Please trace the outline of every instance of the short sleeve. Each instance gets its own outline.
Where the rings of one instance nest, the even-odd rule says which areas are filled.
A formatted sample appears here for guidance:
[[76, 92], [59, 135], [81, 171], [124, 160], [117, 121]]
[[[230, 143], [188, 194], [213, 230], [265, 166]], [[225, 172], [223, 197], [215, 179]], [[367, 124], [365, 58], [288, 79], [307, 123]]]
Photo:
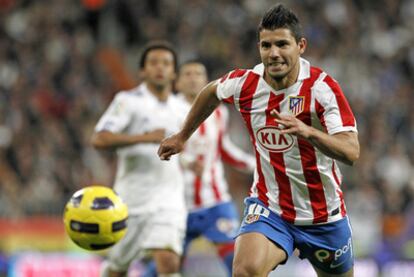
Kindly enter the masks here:
[[228, 103], [234, 103], [234, 95], [241, 89], [240, 85], [242, 80], [244, 80], [243, 76], [248, 75], [246, 74], [247, 70], [241, 69], [237, 69], [235, 70], [230, 72], [226, 74], [221, 78], [216, 82], [218, 82], [217, 87], [217, 95], [218, 99]]
[[338, 83], [334, 79], [327, 75], [320, 84], [318, 84], [316, 99], [316, 109], [320, 121], [329, 134], [333, 134], [346, 131], [350, 131], [357, 132], [357, 127], [355, 118], [348, 102]]
[[114, 99], [109, 106], [100, 119], [95, 127], [96, 132], [102, 131], [119, 132], [123, 131], [130, 123], [132, 115], [129, 109], [128, 102], [128, 98], [124, 93], [119, 93]]

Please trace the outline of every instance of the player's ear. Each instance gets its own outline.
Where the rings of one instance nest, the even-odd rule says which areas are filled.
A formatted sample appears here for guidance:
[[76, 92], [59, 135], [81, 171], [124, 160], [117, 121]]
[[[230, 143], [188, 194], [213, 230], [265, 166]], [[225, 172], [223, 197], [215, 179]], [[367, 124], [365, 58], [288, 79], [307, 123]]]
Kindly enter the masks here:
[[299, 42], [298, 40], [299, 53], [302, 54], [305, 52], [307, 45], [307, 41], [306, 39], [302, 37], [303, 38], [300, 38]]

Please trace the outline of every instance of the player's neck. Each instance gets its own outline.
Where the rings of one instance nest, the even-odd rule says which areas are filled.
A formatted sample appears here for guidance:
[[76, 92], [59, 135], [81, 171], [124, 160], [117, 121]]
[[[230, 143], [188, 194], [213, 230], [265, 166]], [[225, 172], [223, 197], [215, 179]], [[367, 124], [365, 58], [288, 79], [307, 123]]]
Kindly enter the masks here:
[[171, 86], [157, 86], [153, 84], [147, 83], [147, 87], [150, 92], [160, 101], [163, 102], [167, 101], [169, 95], [171, 91]]

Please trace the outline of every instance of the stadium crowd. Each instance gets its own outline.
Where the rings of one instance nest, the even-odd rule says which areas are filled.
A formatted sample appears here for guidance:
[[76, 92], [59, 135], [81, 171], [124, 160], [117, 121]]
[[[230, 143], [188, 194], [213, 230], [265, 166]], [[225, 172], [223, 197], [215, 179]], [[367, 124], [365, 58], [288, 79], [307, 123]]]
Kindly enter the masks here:
[[[95, 123], [117, 91], [131, 87], [139, 81], [137, 60], [142, 46], [151, 39], [166, 39], [176, 46], [181, 62], [197, 57], [206, 64], [212, 79], [235, 67], [248, 68], [258, 63], [259, 59], [256, 43], [256, 24], [263, 12], [273, 5], [275, 1], [223, 0], [219, 1], [177, 0], [117, 1], [113, 0], [51, 1], [7, 0], [0, 3], [0, 217], [15, 218], [41, 214], [60, 215], [67, 200], [74, 191], [90, 183], [110, 184], [112, 177], [113, 159], [92, 149], [89, 142]], [[414, 2], [409, 0], [334, 0], [307, 0], [286, 2], [301, 18], [309, 45], [304, 57], [325, 69], [340, 82], [357, 118], [362, 157], [352, 168], [343, 166], [344, 181], [343, 185], [354, 230], [356, 253], [361, 257], [369, 256], [381, 261], [402, 258], [414, 258], [414, 113], [410, 110], [414, 104], [414, 32]], [[250, 179], [229, 172], [232, 191], [239, 196], [247, 194]], [[247, 139], [237, 118], [233, 118], [232, 136], [241, 146], [247, 146]]]

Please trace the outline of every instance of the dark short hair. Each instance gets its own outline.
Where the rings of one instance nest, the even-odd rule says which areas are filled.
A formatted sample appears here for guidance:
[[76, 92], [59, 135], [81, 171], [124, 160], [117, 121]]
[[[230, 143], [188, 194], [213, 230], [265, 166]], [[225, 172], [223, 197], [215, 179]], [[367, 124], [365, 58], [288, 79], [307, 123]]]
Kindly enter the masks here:
[[185, 61], [181, 63], [179, 67], [181, 71], [181, 68], [187, 65], [194, 64], [199, 64], [203, 66], [206, 70], [206, 74], [208, 75], [208, 70], [206, 65], [205, 64], [201, 59], [197, 58], [192, 58], [194, 59], [190, 59]]
[[185, 66], [189, 64], [200, 64], [204, 66], [205, 66], [203, 62], [200, 59], [196, 58], [192, 58], [194, 59], [190, 59], [185, 61], [180, 64], [180, 67]]
[[258, 27], [257, 36], [259, 40], [260, 36], [260, 32], [265, 29], [268, 30], [274, 30], [280, 28], [285, 28], [289, 29], [297, 42], [303, 37], [303, 32], [298, 18], [295, 13], [294, 13], [283, 5], [282, 4], [278, 4], [267, 11], [263, 16]]
[[140, 69], [144, 69], [146, 61], [148, 55], [152, 50], [156, 50], [160, 49], [168, 51], [173, 55], [174, 61], [174, 66], [175, 72], [177, 72], [178, 64], [177, 58], [177, 54], [175, 50], [171, 44], [169, 42], [165, 41], [152, 41], [146, 45], [141, 55], [139, 63]]

